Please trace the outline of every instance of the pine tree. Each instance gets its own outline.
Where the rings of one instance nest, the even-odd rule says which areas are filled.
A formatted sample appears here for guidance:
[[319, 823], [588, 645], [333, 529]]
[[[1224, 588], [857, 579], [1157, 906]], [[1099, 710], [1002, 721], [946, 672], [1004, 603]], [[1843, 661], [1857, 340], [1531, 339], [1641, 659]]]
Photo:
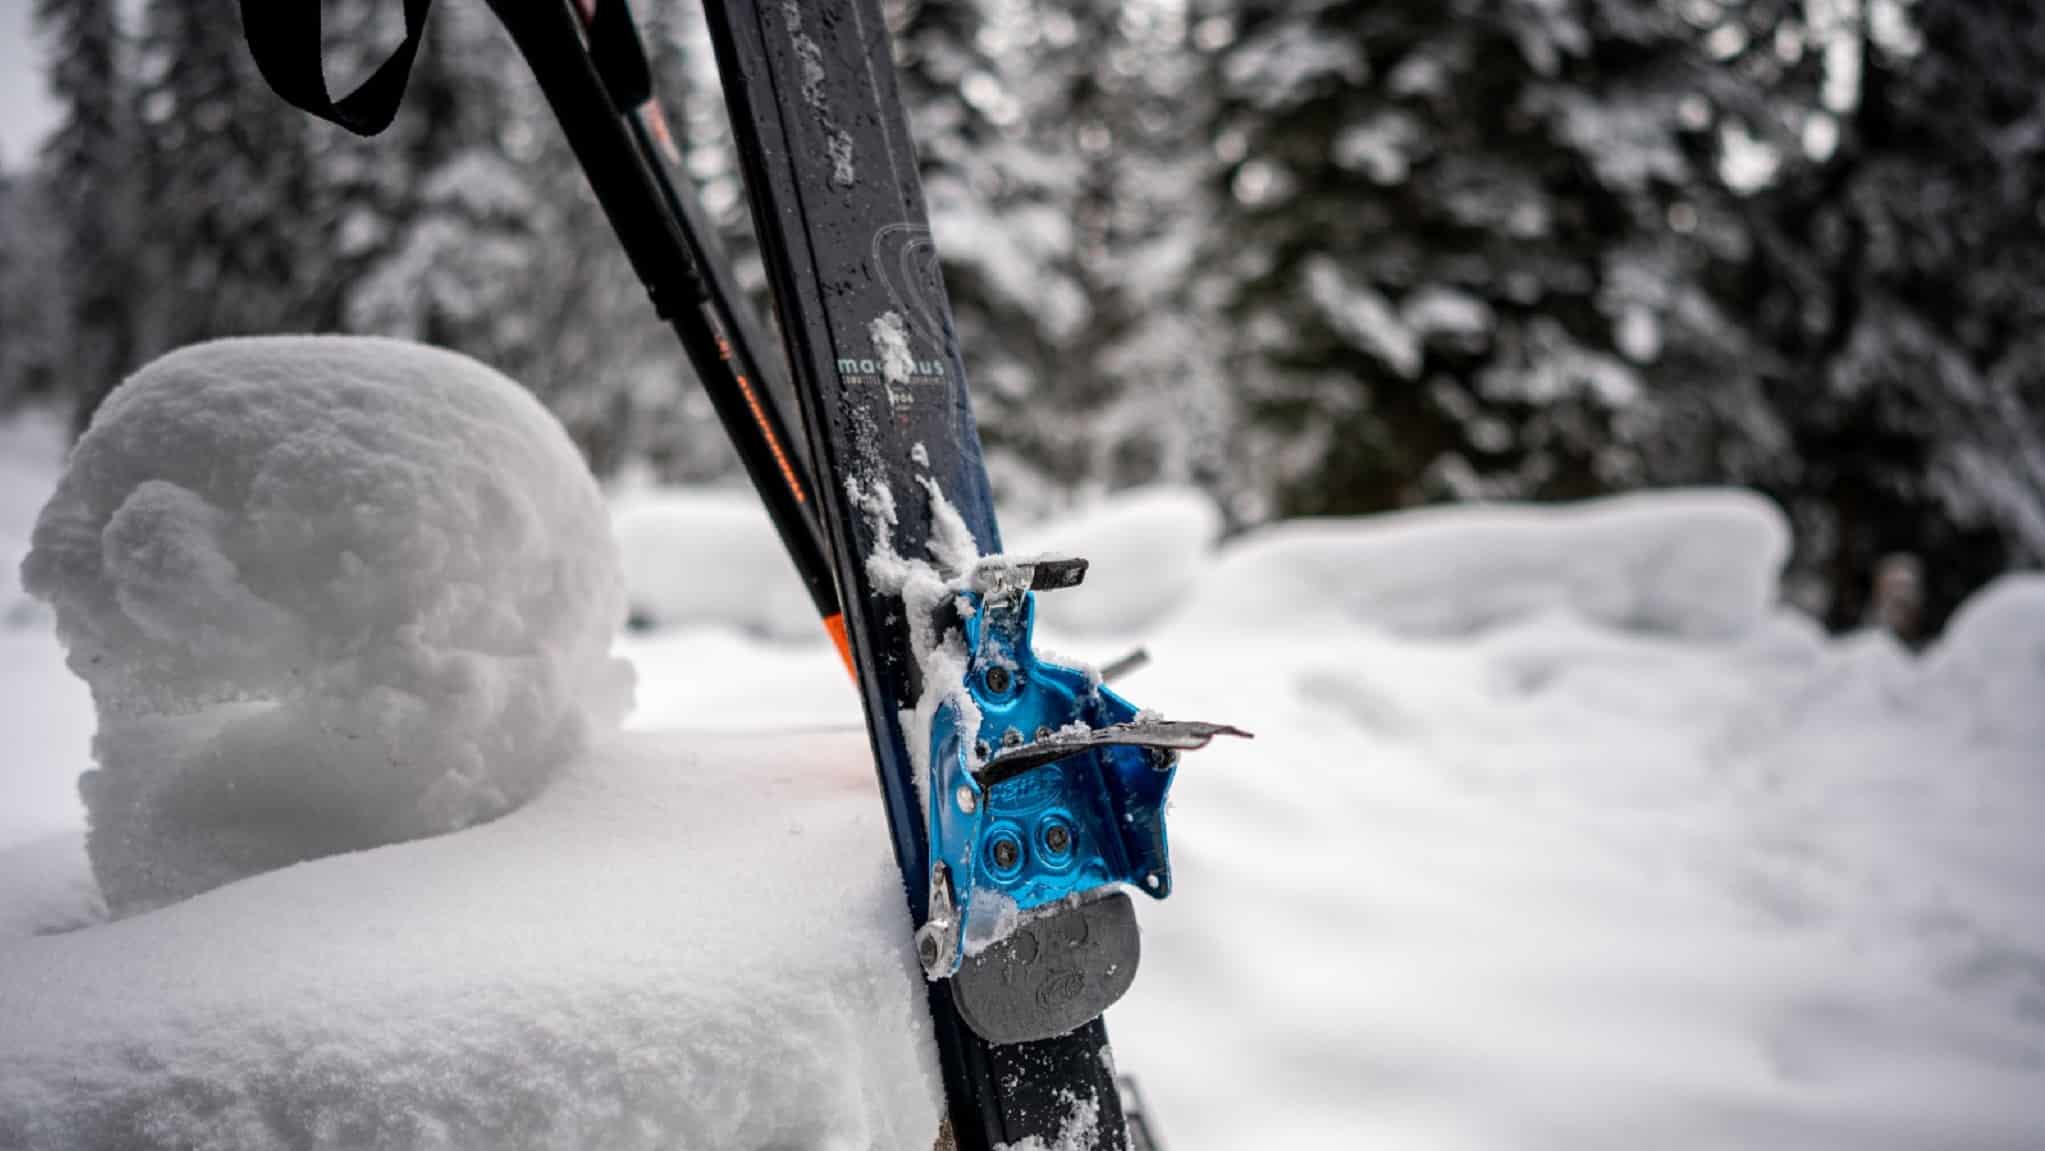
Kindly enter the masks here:
[[1040, 276], [1067, 288], [1073, 307], [1034, 329], [1039, 361], [1026, 402], [1012, 413], [1018, 443], [1065, 488], [1104, 489], [1159, 479], [1219, 481], [1213, 427], [1224, 418], [1224, 386], [1207, 353], [1198, 294], [1188, 289], [1193, 241], [1211, 214], [1202, 183], [1207, 153], [1198, 131], [1202, 84], [1185, 51], [1188, 29], [1183, 13], [1166, 7], [1133, 7], [1101, 0], [1044, 0], [1005, 7], [1003, 51], [994, 55], [1001, 91], [1019, 110], [994, 150], [1014, 150], [1010, 168], [1036, 177], [1008, 183], [1030, 191], [1021, 213], [1006, 207], [999, 221], [1022, 247], [1033, 233], [1056, 242], [1040, 243]]
[[135, 140], [130, 117], [117, 6], [114, 0], [37, 0], [36, 24], [50, 46], [48, 85], [63, 118], [45, 144], [38, 170], [47, 195], [61, 205], [61, 262], [68, 271], [62, 289], [64, 317], [58, 387], [76, 399], [76, 420], [82, 428], [101, 397], [138, 363], [131, 298], [136, 286], [131, 250], [141, 203], [134, 193], [129, 159]]
[[1842, 9], [1811, 31], [1826, 55], [1823, 91], [1804, 111], [1815, 147], [1808, 163], [1753, 206], [1761, 252], [1745, 298], [1786, 360], [1775, 389], [1790, 420], [1799, 467], [1776, 490], [1798, 520], [1798, 597], [1838, 627], [1862, 622], [1875, 572], [1886, 554], [1909, 553], [1925, 559], [1926, 623], [1934, 628], [1964, 595], [2009, 565], [2045, 560], [2045, 347], [2039, 339], [2045, 303], [2035, 272], [2045, 254], [2045, 225], [2036, 209], [2045, 192], [2045, 112], [2032, 80], [2045, 65], [2045, 17], [2031, 4], [1927, 0], [1911, 8], [1871, 1]]
[[898, 56], [935, 230], [997, 492], [1011, 508], [1043, 513], [1076, 493], [1159, 479], [1201, 479], [1219, 488], [1225, 389], [1189, 284], [1191, 235], [1208, 217], [1199, 174], [1206, 160], [1198, 109], [1202, 76], [1188, 64], [1184, 15], [1167, 7], [1136, 8], [1103, 0], [1029, 0], [1017, 3], [910, 4], [898, 25]]
[[149, 225], [137, 243], [147, 303], [138, 329], [141, 358], [202, 339], [234, 334], [334, 330], [340, 317], [341, 285], [329, 270], [336, 192], [314, 171], [314, 135], [303, 115], [275, 97], [257, 74], [237, 21], [181, 0], [149, 0], [142, 9], [139, 100], [141, 139], [136, 156]]
[[50, 210], [47, 194], [33, 177], [18, 177], [0, 170], [0, 334], [0, 414], [24, 403], [43, 403], [71, 398], [62, 388], [69, 381], [62, 370], [68, 350], [68, 289], [63, 250], [66, 239], [59, 215]]
[[1229, 363], [1250, 407], [1253, 479], [1284, 513], [1365, 512], [1442, 498], [1573, 498], [1641, 484], [1739, 476], [1740, 458], [1726, 447], [1774, 435], [1745, 340], [1701, 286], [1744, 245], [1708, 132], [1715, 87], [1737, 87], [1707, 60], [1695, 31], [1661, 6], [1607, 0], [1420, 3], [1244, 4], [1210, 35], [1223, 214], [1206, 262], [1223, 271], [1236, 340]]

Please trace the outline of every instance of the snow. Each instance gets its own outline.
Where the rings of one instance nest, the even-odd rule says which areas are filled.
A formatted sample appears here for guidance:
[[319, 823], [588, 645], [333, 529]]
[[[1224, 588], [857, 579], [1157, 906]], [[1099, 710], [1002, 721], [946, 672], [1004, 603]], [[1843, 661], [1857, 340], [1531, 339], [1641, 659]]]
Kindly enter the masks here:
[[74, 930], [105, 919], [105, 909], [86, 856], [83, 836], [73, 829], [8, 842], [0, 851], [0, 944], [32, 936]]
[[939, 573], [954, 584], [970, 575], [981, 557], [980, 549], [970, 529], [959, 512], [946, 498], [936, 480], [924, 475], [918, 479], [927, 490], [930, 523], [925, 542]]
[[1039, 624], [1058, 633], [1128, 635], [1144, 630], [1182, 600], [1201, 573], [1222, 529], [1221, 515], [1211, 499], [1194, 490], [1162, 485], [1123, 491], [1052, 523], [1018, 533], [1015, 552], [1023, 555], [1078, 556], [1091, 562], [1081, 586], [1037, 597]]
[[1223, 552], [1181, 613], [1188, 626], [1219, 632], [1358, 626], [1418, 638], [1454, 638], [1543, 612], [1566, 611], [1614, 628], [1711, 638], [1737, 634], [1764, 619], [1774, 603], [1776, 581], [1788, 549], [1788, 530], [1779, 512], [1759, 497], [1736, 491], [1698, 490], [1631, 495], [1553, 507], [1464, 505], [1394, 514], [1372, 521], [1300, 520], [1261, 529]]
[[1411, 169], [1413, 154], [1423, 139], [1422, 129], [1413, 118], [1401, 112], [1392, 111], [1378, 114], [1364, 121], [1348, 125], [1337, 134], [1332, 144], [1332, 158], [1341, 168], [1365, 173], [1375, 184], [1390, 186], [1404, 182]]
[[832, 184], [841, 189], [853, 187], [857, 181], [851, 136], [835, 120], [823, 90], [827, 78], [821, 46], [804, 29], [801, 6], [793, 0], [783, 0], [780, 8], [791, 46], [802, 65], [803, 75], [801, 93], [825, 136], [827, 153], [832, 161]]
[[[1118, 1066], [1140, 1077], [1150, 1121], [1174, 1151], [1273, 1146], [2023, 1148], [2045, 1127], [2045, 918], [2040, 918], [2045, 576], [2012, 574], [1980, 594], [1921, 657], [1874, 633], [1831, 639], [1774, 599], [1788, 535], [1769, 504], [1736, 491], [1670, 492], [1568, 507], [1477, 506], [1273, 527], [1218, 544], [1194, 494], [1154, 488], [1023, 534], [1032, 549], [1064, 541], [1097, 560], [1086, 586], [1043, 597], [1048, 643], [1094, 658], [1146, 643], [1155, 661], [1117, 687], [1166, 715], [1234, 721], [1259, 735], [1188, 756], [1173, 793], [1174, 898], [1143, 904], [1145, 972], [1109, 1019]], [[621, 641], [647, 683], [626, 734], [598, 736], [525, 806], [484, 826], [273, 870], [123, 921], [30, 937], [96, 919], [72, 812], [0, 830], [0, 1147], [925, 1147], [936, 1124], [938, 1096], [920, 984], [854, 695], [828, 645], [761, 642], [755, 626], [782, 564], [769, 546], [728, 554], [755, 587]], [[33, 779], [76, 773], [90, 721], [45, 705], [55, 690], [0, 696], [18, 754], [50, 762], [8, 766], [2, 812]], [[704, 495], [652, 497], [676, 534], [714, 546], [731, 506]], [[1064, 1136], [1083, 1136], [1093, 1100], [1073, 1100]], [[46, 617], [0, 635], [49, 645]], [[679, 547], [663, 561], [678, 583], [693, 578]], [[18, 674], [61, 678], [51, 658]]]
[[387, 340], [268, 338], [222, 341], [176, 351], [135, 374], [104, 403], [39, 519], [21, 572], [25, 588], [52, 606], [71, 669], [90, 686], [98, 713], [96, 768], [79, 782], [89, 815], [94, 870], [111, 911], [130, 914], [299, 859], [451, 830], [505, 813], [535, 793], [591, 732], [614, 726], [630, 704], [630, 668], [607, 654], [625, 602], [600, 494], [565, 433], [528, 393], [478, 363], [453, 354]]
[[918, 476], [928, 495], [927, 557], [900, 555], [892, 541], [898, 513], [890, 487], [879, 477], [866, 484], [848, 478], [847, 486], [854, 505], [868, 519], [875, 541], [865, 564], [875, 595], [898, 598], [909, 626], [910, 656], [916, 664], [922, 691], [911, 706], [900, 709], [899, 718], [911, 759], [920, 810], [928, 811], [929, 756], [935, 721], [948, 704], [960, 731], [978, 730], [982, 714], [964, 684], [969, 658], [960, 629], [935, 630], [939, 605], [965, 591], [980, 549], [960, 513], [949, 503], [936, 479]]
[[[1242, 719], [1260, 739], [1191, 756], [1177, 788], [1173, 831], [1179, 896], [1145, 912], [1146, 973], [1111, 1019], [1122, 1065], [1139, 1070], [1172, 1145], [1633, 1146], [1644, 1129], [1668, 1146], [2024, 1147], [2045, 1112], [2034, 1087], [2045, 1044], [2036, 1006], [2045, 942], [2034, 911], [2041, 859], [2033, 830], [2042, 799], [2034, 735], [1981, 736], [1976, 709], [1935, 691], [1941, 656], [1921, 663], [1873, 636], [1830, 646], [1799, 619], [1771, 615], [1718, 643], [1620, 631], [1560, 609], [1456, 640], [1413, 642], [1329, 629], [1321, 637], [1195, 634], [1189, 626], [1150, 640], [1158, 662], [1126, 688], [1172, 712]], [[1229, 1067], [1226, 1095], [1199, 1089]]]
[[782, 640], [806, 640], [823, 636], [813, 607], [758, 496], [748, 489], [648, 489], [618, 493], [611, 506], [631, 617], [641, 625], [667, 629], [725, 626], [750, 635]]
[[[84, 684], [64, 670], [64, 651], [50, 630], [50, 612], [18, 587], [19, 560], [26, 554], [35, 519], [64, 459], [68, 428], [56, 413], [33, 411], [0, 424], [0, 697], [11, 716], [29, 717], [7, 725], [10, 752], [0, 759], [0, 845], [20, 843], [81, 826], [84, 812], [75, 787], [78, 774], [87, 767], [93, 720], [92, 700]], [[0, 894], [0, 935], [7, 933], [7, 897]], [[0, 865], [0, 876], [15, 870]]]
[[1384, 297], [1368, 286], [1351, 281], [1334, 262], [1319, 254], [1305, 261], [1302, 269], [1310, 298], [1334, 330], [1347, 342], [1377, 359], [1402, 378], [1414, 379], [1420, 371], [1422, 354], [1419, 337]]
[[1264, 109], [1278, 109], [1294, 105], [1313, 95], [1316, 88], [1333, 80], [1360, 83], [1370, 72], [1359, 47], [1338, 37], [1317, 36], [1305, 21], [1276, 22], [1273, 28], [1239, 42], [1224, 56], [1222, 71], [1229, 91]]
[[1100, 1135], [1100, 1105], [1096, 1098], [1081, 1099], [1066, 1091], [1063, 1101], [1066, 1108], [1056, 1135], [1049, 1141], [1037, 1136], [1030, 1136], [1018, 1142], [997, 1144], [996, 1151], [1090, 1151], [1097, 1146]]
[[1948, 706], [1960, 713], [1976, 712], [1985, 743], [2045, 748], [2045, 712], [2037, 704], [2045, 698], [2045, 574], [2021, 573], [2005, 577], [1968, 601], [1949, 623], [1940, 643], [1929, 653], [1928, 673]]
[[1488, 343], [1495, 324], [1493, 312], [1481, 298], [1444, 285], [1428, 285], [1414, 292], [1402, 302], [1400, 315], [1405, 324], [1424, 339], [1441, 341], [1451, 347], [1480, 350]]
[[634, 735], [600, 741], [536, 801], [511, 816], [461, 834], [332, 858], [246, 880], [143, 917], [73, 934], [11, 942], [0, 957], [0, 1147], [417, 1148], [929, 1147], [941, 1093], [907, 920], [859, 730], [807, 736]]
[[890, 309], [869, 324], [869, 333], [883, 378], [888, 384], [907, 385], [914, 372], [915, 362], [910, 350], [907, 326], [900, 314]]

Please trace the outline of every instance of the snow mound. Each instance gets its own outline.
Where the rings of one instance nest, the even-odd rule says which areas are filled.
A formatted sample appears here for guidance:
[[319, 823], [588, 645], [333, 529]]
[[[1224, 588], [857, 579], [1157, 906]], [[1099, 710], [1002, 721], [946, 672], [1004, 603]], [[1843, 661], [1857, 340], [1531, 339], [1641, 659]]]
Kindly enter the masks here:
[[1564, 506], [1452, 506], [1360, 519], [1295, 520], [1264, 528], [1230, 544], [1196, 591], [1184, 618], [1195, 627], [1232, 629], [1360, 623], [1394, 634], [1416, 637], [1467, 636], [1515, 619], [1558, 610], [1621, 629], [1702, 637], [1732, 636], [1765, 619], [1775, 602], [1779, 574], [1789, 548], [1788, 526], [1779, 511], [1758, 495], [1736, 490], [1645, 492]]
[[1940, 687], [2006, 736], [2024, 734], [2033, 747], [2045, 748], [2045, 712], [2039, 705], [2045, 698], [2045, 576], [2034, 572], [2005, 575], [1967, 600], [1958, 611], [1927, 658], [1928, 670]]
[[543, 1149], [930, 1147], [942, 1094], [907, 917], [860, 731], [806, 737], [612, 736], [568, 768], [547, 792], [510, 817], [459, 834], [324, 860], [246, 881], [141, 917], [0, 949], [0, 1146], [59, 1151], [121, 1147]]
[[727, 626], [747, 634], [786, 640], [822, 639], [824, 635], [814, 609], [758, 497], [749, 490], [652, 489], [618, 497], [613, 514], [633, 620], [658, 629]]
[[630, 667], [607, 654], [625, 599], [600, 492], [559, 424], [519, 386], [465, 356], [389, 340], [268, 337], [201, 344], [161, 358], [124, 383], [102, 407], [36, 525], [22, 583], [55, 609], [70, 668], [89, 684], [99, 716], [95, 769], [82, 778], [94, 868], [112, 912], [123, 915], [307, 857], [433, 834], [500, 815], [530, 798], [593, 730], [614, 726], [630, 703]]
[[0, 847], [0, 908], [0, 943], [19, 938], [68, 931], [98, 922], [106, 915], [88, 864], [81, 832], [73, 830]]
[[1082, 586], [1037, 597], [1038, 619], [1058, 633], [1126, 635], [1150, 626], [1179, 603], [1204, 570], [1222, 530], [1221, 516], [1211, 499], [1195, 489], [1163, 485], [1123, 491], [1069, 519], [1025, 533], [1012, 549], [1017, 554], [1062, 554], [1082, 556], [1091, 562]]

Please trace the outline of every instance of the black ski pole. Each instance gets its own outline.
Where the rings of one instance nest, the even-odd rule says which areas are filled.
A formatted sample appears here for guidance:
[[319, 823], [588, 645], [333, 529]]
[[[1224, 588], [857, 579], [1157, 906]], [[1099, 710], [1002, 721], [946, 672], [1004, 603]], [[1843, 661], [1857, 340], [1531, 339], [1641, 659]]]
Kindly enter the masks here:
[[729, 264], [692, 191], [679, 188], [669, 173], [673, 144], [653, 91], [650, 69], [625, 0], [575, 0], [572, 14], [563, 4], [489, 0], [530, 67], [657, 311], [674, 328], [795, 565], [816, 609], [848, 669], [852, 663], [836, 584], [812, 493], [815, 487], [764, 373], [773, 369], [749, 305], [730, 277]]
[[[762, 371], [771, 371], [757, 327], [693, 194], [675, 187], [659, 154], [665, 128], [653, 99], [649, 67], [623, 0], [544, 0], [489, 0], [532, 70], [628, 257], [660, 316], [674, 329], [848, 670], [852, 662], [830, 558], [814, 500], [814, 482]], [[260, 72], [279, 95], [297, 107], [365, 136], [379, 133], [395, 115], [426, 21], [430, 0], [404, 0], [406, 35], [394, 53], [355, 91], [335, 100], [326, 87], [320, 55], [320, 12], [317, 0], [242, 0], [243, 30]]]

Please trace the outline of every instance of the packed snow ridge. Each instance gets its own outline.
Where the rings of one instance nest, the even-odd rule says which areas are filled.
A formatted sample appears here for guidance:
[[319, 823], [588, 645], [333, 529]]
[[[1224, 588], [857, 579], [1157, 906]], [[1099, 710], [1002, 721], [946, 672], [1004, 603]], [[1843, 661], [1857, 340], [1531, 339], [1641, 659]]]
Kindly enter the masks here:
[[23, 585], [53, 608], [71, 669], [90, 685], [99, 717], [95, 767], [79, 783], [90, 817], [92, 866], [111, 910], [129, 914], [300, 859], [444, 832], [502, 814], [530, 798], [593, 731], [614, 727], [630, 705], [631, 669], [608, 652], [624, 610], [623, 586], [600, 492], [557, 422], [523, 389], [473, 360], [422, 346], [370, 339], [266, 338], [207, 343], [165, 356], [126, 381], [102, 406], [35, 527]]
[[1467, 505], [1419, 510], [1365, 520], [1295, 520], [1267, 527], [1229, 545], [1183, 611], [1188, 620], [1231, 627], [1311, 624], [1345, 620], [1408, 636], [1458, 636], [1558, 609], [1614, 628], [1699, 637], [1730, 636], [1756, 624], [1773, 610], [1790, 536], [1782, 514], [1760, 496], [1729, 489], [1643, 493], [1547, 507]]

